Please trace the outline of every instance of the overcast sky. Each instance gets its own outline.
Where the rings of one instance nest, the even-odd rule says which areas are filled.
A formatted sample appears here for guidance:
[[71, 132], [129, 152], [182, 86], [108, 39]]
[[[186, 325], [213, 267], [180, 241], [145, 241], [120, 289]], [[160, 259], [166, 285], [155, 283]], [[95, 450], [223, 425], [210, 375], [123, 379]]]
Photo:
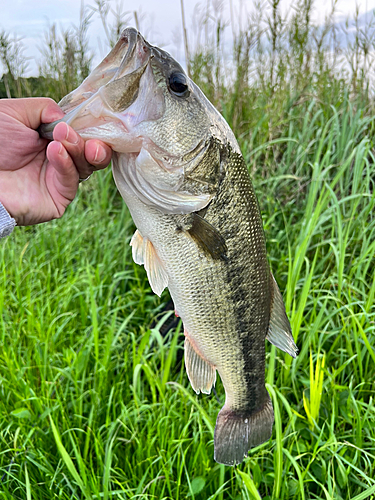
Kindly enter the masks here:
[[[26, 48], [25, 55], [30, 58], [28, 75], [36, 74], [37, 61], [40, 57], [39, 47], [43, 45], [43, 38], [48, 24], [56, 23], [58, 27], [66, 28], [73, 24], [78, 24], [79, 20], [80, 4], [79, 0], [0, 0], [1, 15], [0, 20], [0, 29], [22, 38]], [[178, 38], [182, 39], [180, 0], [123, 0], [122, 5], [124, 11], [129, 11], [129, 25], [135, 25], [132, 11], [138, 11], [141, 31], [147, 36], [149, 42], [163, 46], [178, 59], [183, 59], [183, 48], [178, 42]], [[96, 56], [93, 62], [98, 63], [108, 50], [104, 31], [98, 15], [94, 15], [89, 30], [90, 46]], [[252, 12], [253, 0], [232, 0], [235, 20], [246, 18], [246, 13]], [[331, 0], [315, 0], [314, 18], [316, 22], [322, 22], [330, 7]], [[354, 14], [356, 0], [338, 0], [338, 12], [341, 19]], [[185, 13], [188, 29], [191, 31], [194, 9], [198, 2], [194, 0], [185, 0]], [[375, 8], [375, 0], [358, 0], [362, 14]], [[223, 17], [230, 21], [230, 0], [221, 0], [223, 4]], [[293, 2], [290, 0], [282, 0], [282, 6], [285, 10]], [[95, 0], [86, 0], [85, 6], [95, 6]], [[114, 8], [122, 2], [112, 0], [110, 4]], [[208, 3], [204, 0], [199, 3], [202, 8]], [[219, 0], [207, 0], [214, 4]]]

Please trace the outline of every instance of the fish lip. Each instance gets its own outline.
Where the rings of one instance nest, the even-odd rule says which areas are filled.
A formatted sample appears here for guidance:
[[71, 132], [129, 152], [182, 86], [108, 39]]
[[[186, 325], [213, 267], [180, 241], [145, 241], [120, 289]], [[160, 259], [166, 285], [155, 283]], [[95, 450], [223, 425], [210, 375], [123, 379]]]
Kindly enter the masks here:
[[118, 79], [123, 73], [126, 69], [127, 65], [132, 59], [134, 56], [135, 49], [137, 45], [139, 36], [143, 39], [142, 35], [134, 28], [130, 27], [121, 32], [120, 39], [121, 40], [128, 44], [127, 50], [120, 64], [117, 72], [112, 80]]

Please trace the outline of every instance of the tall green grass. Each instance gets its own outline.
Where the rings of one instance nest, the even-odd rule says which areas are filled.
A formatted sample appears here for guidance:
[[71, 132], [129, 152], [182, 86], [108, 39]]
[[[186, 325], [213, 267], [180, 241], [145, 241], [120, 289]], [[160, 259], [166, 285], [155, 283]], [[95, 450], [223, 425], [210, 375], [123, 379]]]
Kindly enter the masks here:
[[[98, 173], [80, 188], [80, 193], [61, 220], [30, 228], [19, 228], [1, 244], [0, 461], [0, 499], [82, 498], [311, 499], [363, 499], [375, 494], [375, 410], [373, 406], [375, 366], [374, 256], [375, 252], [375, 164], [370, 135], [374, 122], [348, 103], [325, 123], [313, 100], [303, 128], [294, 127], [293, 116], [279, 143], [278, 172], [265, 178], [258, 174], [254, 179], [263, 213], [271, 267], [282, 290], [300, 355], [295, 360], [267, 345], [267, 385], [275, 407], [275, 422], [272, 440], [249, 452], [249, 458], [234, 470], [213, 462], [213, 426], [224, 397], [221, 382], [216, 385], [220, 403], [213, 396], [197, 395], [191, 390], [181, 360], [182, 340], [179, 327], [163, 337], [160, 330], [172, 312], [163, 312], [168, 296], [165, 292], [161, 299], [151, 293], [143, 268], [132, 263], [129, 242], [134, 229], [130, 216], [114, 188], [110, 171]], [[249, 163], [274, 145], [267, 143], [256, 151], [244, 149]], [[263, 167], [273, 171], [272, 157]]]
[[[213, 427], [225, 395], [219, 379], [216, 389], [220, 402], [212, 395], [196, 396], [189, 385], [182, 361], [181, 324], [163, 335], [173, 312], [166, 308], [169, 298], [167, 291], [160, 299], [151, 293], [143, 267], [133, 264], [129, 243], [135, 227], [114, 186], [110, 171], [100, 172], [80, 186], [79, 194], [62, 219], [31, 228], [17, 228], [0, 246], [0, 499], [190, 499], [204, 500], [297, 499], [362, 500], [375, 497], [375, 410], [374, 406], [375, 350], [375, 190], [374, 122], [371, 81], [362, 78], [360, 70], [340, 77], [330, 69], [328, 49], [310, 47], [319, 34], [309, 21], [309, 2], [302, 2], [293, 26], [281, 20], [277, 0], [270, 6], [268, 59], [273, 65], [262, 65], [263, 56], [255, 26], [235, 36], [234, 56], [236, 76], [232, 83], [226, 82], [220, 53], [222, 29], [206, 32], [214, 50], [192, 50], [191, 72], [202, 64], [196, 78], [234, 128], [252, 176], [262, 211], [270, 265], [283, 293], [299, 355], [295, 360], [267, 344], [267, 385], [276, 412], [272, 440], [252, 450], [244, 463], [233, 469], [213, 462]], [[257, 59], [258, 78], [246, 63], [246, 54]], [[283, 60], [286, 35], [294, 46], [288, 60]], [[297, 26], [305, 26], [304, 38], [297, 37]], [[316, 64], [306, 66], [309, 49]], [[358, 57], [359, 65], [367, 62]]]

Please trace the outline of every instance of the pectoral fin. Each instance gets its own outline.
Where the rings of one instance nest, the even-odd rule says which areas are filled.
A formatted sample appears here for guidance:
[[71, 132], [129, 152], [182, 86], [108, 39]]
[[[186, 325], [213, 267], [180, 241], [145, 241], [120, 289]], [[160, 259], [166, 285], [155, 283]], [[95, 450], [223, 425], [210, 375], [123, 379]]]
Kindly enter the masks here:
[[218, 230], [202, 217], [196, 213], [193, 213], [188, 216], [189, 220], [186, 232], [192, 237], [203, 252], [216, 260], [223, 259], [221, 260], [226, 260], [227, 247], [224, 239]]
[[289, 321], [286, 314], [282, 296], [277, 284], [272, 274], [271, 275], [272, 301], [269, 328], [266, 338], [275, 346], [289, 354], [295, 358], [297, 355], [298, 349], [294, 341]]
[[192, 387], [197, 394], [201, 393], [209, 394], [216, 381], [216, 369], [201, 356], [193, 346], [189, 339], [185, 333], [185, 342], [184, 346], [185, 350], [185, 365], [187, 374]]
[[137, 264], [144, 265], [151, 288], [156, 295], [160, 296], [162, 292], [168, 285], [168, 276], [164, 267], [151, 241], [146, 238], [143, 238], [138, 229], [134, 234], [131, 241], [133, 259]]

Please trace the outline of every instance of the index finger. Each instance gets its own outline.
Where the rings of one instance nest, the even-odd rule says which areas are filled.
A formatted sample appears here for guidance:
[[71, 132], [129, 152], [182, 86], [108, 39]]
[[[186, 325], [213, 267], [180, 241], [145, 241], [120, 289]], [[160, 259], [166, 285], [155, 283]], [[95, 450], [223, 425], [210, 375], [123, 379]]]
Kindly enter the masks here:
[[35, 130], [43, 123], [49, 123], [61, 119], [64, 115], [64, 113], [55, 101], [49, 98], [14, 98], [12, 99], [1, 99], [1, 111], [16, 119], [29, 128]]

